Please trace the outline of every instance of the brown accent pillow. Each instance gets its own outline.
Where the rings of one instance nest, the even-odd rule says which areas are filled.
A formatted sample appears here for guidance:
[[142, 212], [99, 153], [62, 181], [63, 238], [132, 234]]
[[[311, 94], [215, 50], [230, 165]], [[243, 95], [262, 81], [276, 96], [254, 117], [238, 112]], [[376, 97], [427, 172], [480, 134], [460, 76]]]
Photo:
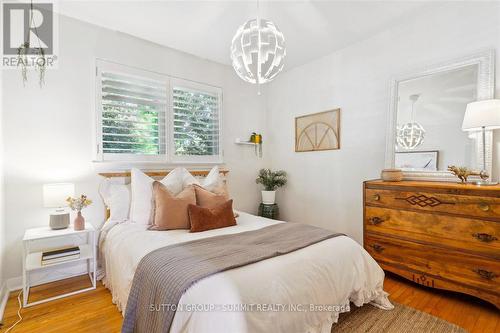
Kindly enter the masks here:
[[232, 226], [236, 225], [236, 220], [233, 214], [232, 205], [232, 199], [225, 202], [212, 208], [205, 208], [191, 204], [188, 206], [188, 210], [191, 226], [190, 232], [198, 232], [215, 229]]
[[152, 215], [153, 217], [153, 225], [149, 228], [152, 230], [190, 229], [190, 225], [188, 211], [188, 206], [192, 204], [196, 204], [196, 197], [194, 189], [192, 186], [188, 186], [177, 195], [173, 195], [162, 183], [155, 181], [153, 184], [154, 211]]

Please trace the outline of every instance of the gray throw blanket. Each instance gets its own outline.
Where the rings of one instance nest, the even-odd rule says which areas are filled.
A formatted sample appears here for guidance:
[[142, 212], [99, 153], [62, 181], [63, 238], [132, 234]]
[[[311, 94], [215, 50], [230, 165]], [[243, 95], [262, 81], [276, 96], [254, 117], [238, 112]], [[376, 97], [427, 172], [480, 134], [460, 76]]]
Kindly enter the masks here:
[[279, 223], [262, 229], [234, 234], [224, 235], [201, 239], [183, 243], [170, 245], [153, 251], [145, 256], [139, 263], [135, 273], [126, 308], [122, 329], [122, 333], [135, 332], [143, 333], [169, 332], [175, 313], [175, 309], [182, 295], [186, 292], [188, 288], [200, 280], [214, 274], [292, 252], [327, 239], [342, 235], [317, 227], [295, 223]]

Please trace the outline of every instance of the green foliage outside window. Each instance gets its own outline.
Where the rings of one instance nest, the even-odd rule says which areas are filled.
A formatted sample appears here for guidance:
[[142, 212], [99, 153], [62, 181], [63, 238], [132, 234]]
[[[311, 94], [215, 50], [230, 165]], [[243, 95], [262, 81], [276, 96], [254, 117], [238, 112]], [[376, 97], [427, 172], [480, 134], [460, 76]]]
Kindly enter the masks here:
[[179, 156], [194, 155], [216, 155], [219, 153], [218, 106], [218, 98], [212, 95], [188, 91], [174, 88], [174, 99], [173, 103], [174, 119], [174, 134], [175, 154]]
[[112, 104], [103, 104], [102, 122], [103, 138], [103, 149], [107, 153], [158, 154], [162, 153], [159, 140], [160, 134], [160, 127], [163, 121], [160, 117], [155, 107], [116, 101]]

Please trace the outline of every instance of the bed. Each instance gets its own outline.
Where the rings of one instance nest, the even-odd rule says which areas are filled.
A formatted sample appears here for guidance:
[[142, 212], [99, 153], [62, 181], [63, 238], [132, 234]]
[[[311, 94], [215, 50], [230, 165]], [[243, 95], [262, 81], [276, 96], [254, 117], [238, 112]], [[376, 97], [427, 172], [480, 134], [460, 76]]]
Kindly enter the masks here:
[[[383, 289], [384, 272], [362, 247], [346, 235], [325, 240], [293, 252], [215, 274], [199, 281], [188, 289], [180, 299], [178, 306], [188, 311], [176, 311], [169, 332], [330, 332], [340, 313], [348, 311], [350, 302], [358, 306], [369, 303], [384, 310], [393, 308]], [[108, 220], [103, 226], [99, 241], [101, 264], [104, 270], [103, 284], [112, 292], [112, 300], [124, 314], [136, 268], [143, 257], [155, 250], [169, 245], [222, 235], [235, 234], [259, 229], [283, 222], [268, 219], [238, 211], [237, 226], [223, 228], [190, 234], [189, 230], [151, 231], [146, 226], [124, 221]]]
[[[286, 309], [260, 310], [253, 312], [224, 311], [218, 312], [208, 311], [176, 312], [170, 332], [261, 332], [265, 331], [282, 332], [330, 332], [332, 324], [337, 321], [339, 312], [347, 311], [350, 301], [359, 306], [370, 302], [374, 305], [386, 309], [392, 308], [383, 289], [384, 272], [359, 244], [344, 235], [318, 243], [286, 255], [270, 259], [214, 275], [201, 281], [189, 289], [181, 298], [180, 305], [205, 305], [209, 304], [234, 306], [238, 304], [281, 304], [297, 307]], [[108, 221], [105, 225], [101, 234], [100, 245], [105, 272], [103, 283], [111, 291], [113, 301], [121, 311], [125, 309], [135, 270], [141, 258], [151, 251], [166, 245], [189, 241], [194, 239], [241, 232], [258, 229], [279, 222], [239, 212], [238, 225], [231, 227], [194, 234], [181, 230], [162, 232], [149, 231], [144, 226]], [[311, 303], [326, 308], [316, 311], [306, 311]], [[328, 305], [339, 306], [331, 311], [327, 309]]]

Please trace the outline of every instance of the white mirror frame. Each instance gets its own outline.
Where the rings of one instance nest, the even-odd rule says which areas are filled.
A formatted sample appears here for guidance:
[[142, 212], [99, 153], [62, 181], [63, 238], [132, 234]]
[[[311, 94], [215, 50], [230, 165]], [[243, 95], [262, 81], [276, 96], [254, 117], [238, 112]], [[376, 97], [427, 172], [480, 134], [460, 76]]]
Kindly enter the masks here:
[[[385, 164], [386, 168], [394, 168], [395, 164], [395, 139], [397, 123], [398, 87], [401, 82], [421, 77], [472, 65], [478, 65], [478, 88], [477, 92], [478, 100], [490, 99], [494, 98], [495, 81], [495, 54], [494, 50], [488, 50], [443, 63], [425, 66], [419, 70], [408, 73], [397, 77], [391, 80], [390, 112], [389, 113], [386, 140], [386, 149]], [[403, 171], [404, 180], [454, 181], [458, 179], [449, 172], [444, 171]], [[492, 131], [486, 131], [486, 164], [485, 168], [490, 176], [492, 171]], [[477, 156], [476, 158], [479, 162], [478, 169], [483, 168], [482, 161], [481, 135], [476, 135]]]

